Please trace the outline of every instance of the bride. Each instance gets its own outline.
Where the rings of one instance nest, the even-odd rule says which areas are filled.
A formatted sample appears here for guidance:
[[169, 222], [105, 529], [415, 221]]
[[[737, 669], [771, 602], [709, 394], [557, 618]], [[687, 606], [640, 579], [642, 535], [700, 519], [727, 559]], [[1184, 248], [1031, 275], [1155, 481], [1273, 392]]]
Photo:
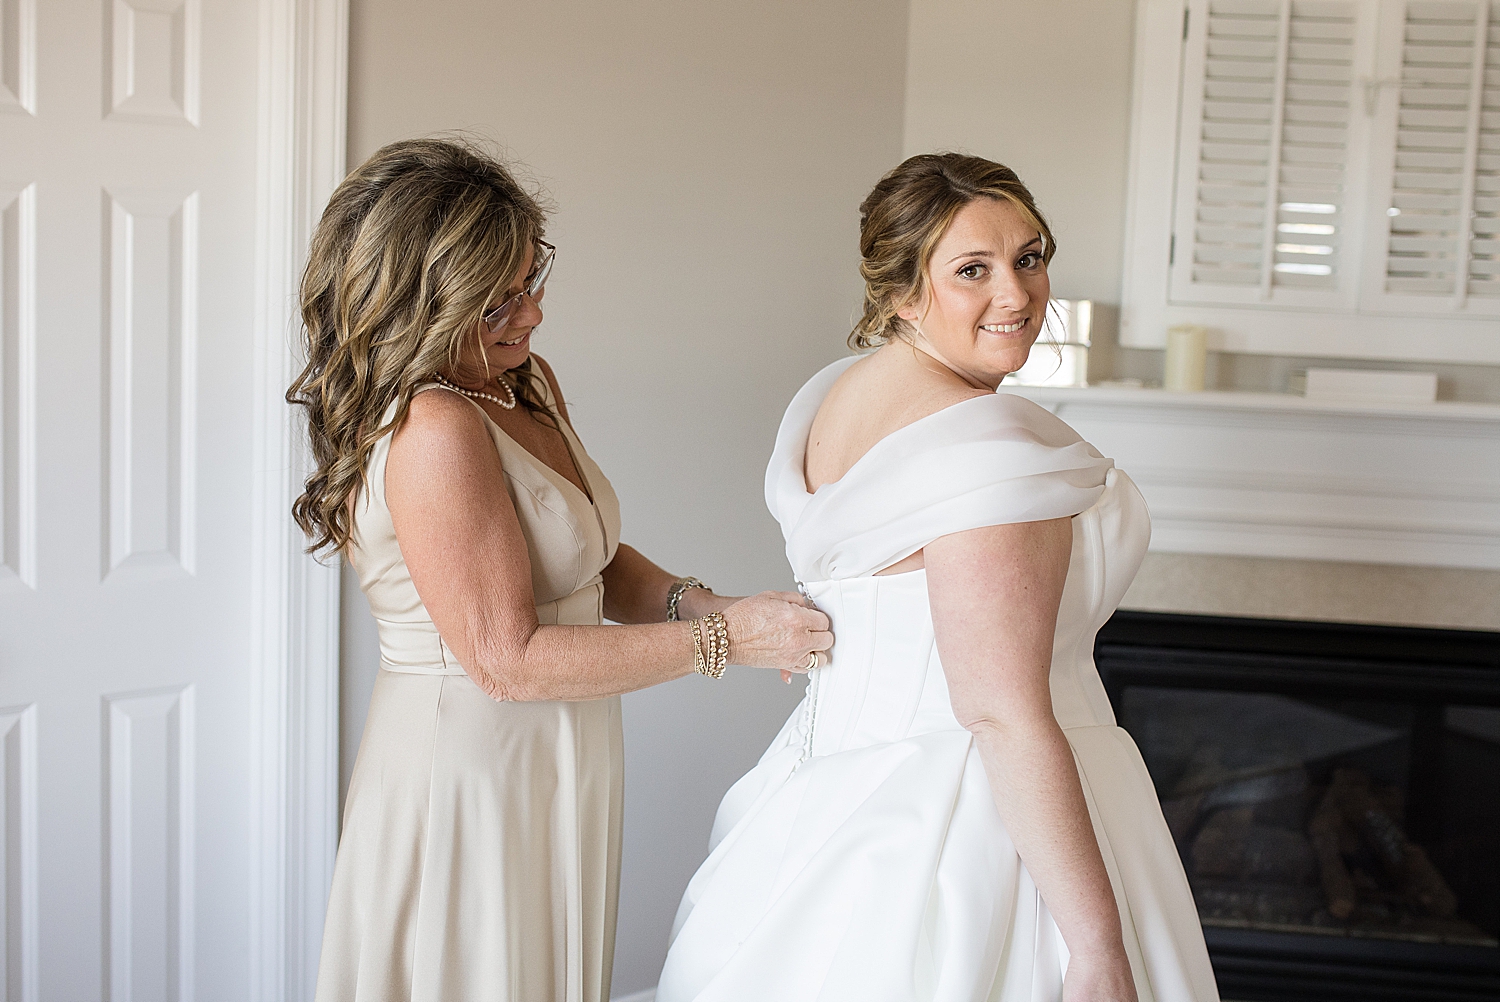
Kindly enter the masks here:
[[879, 350], [825, 367], [798, 392], [784, 417], [766, 479], [766, 501], [783, 527], [792, 568], [839, 638], [829, 665], [812, 673], [806, 697], [757, 765], [726, 794], [715, 822], [712, 851], [685, 891], [659, 988], [657, 1002], [904, 1000], [931, 1002], [1202, 1002], [1219, 999], [1189, 888], [1140, 754], [1115, 720], [1092, 659], [1092, 642], [1131, 582], [1150, 539], [1147, 508], [1131, 480], [1059, 419], [1022, 397], [996, 392], [1003, 376], [1021, 367], [1045, 320], [1054, 240], [1029, 191], [1009, 168], [968, 155], [913, 156], [881, 180], [861, 207], [861, 253], [867, 305], [850, 343]]

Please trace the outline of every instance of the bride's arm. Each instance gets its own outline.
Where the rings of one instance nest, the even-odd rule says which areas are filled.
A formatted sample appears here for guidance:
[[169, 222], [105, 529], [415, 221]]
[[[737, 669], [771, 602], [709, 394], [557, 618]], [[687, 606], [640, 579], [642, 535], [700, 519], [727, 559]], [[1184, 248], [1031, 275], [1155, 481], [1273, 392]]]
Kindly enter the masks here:
[[1136, 994], [1124, 946], [1119, 912], [1089, 816], [1072, 751], [1053, 713], [1049, 681], [1057, 616], [1071, 552], [1070, 518], [980, 528], [942, 537], [925, 547], [925, 561], [936, 641], [957, 718], [973, 734], [1002, 820], [1068, 946], [1070, 961], [1064, 996], [1095, 1002], [1135, 1002]]
[[[692, 673], [695, 653], [688, 622], [610, 627], [538, 625], [528, 550], [493, 443], [474, 408], [454, 394], [434, 392], [415, 396], [406, 422], [395, 432], [386, 469], [385, 492], [400, 548], [420, 597], [439, 632], [475, 683], [499, 700], [582, 700], [627, 692]], [[731, 640], [730, 660], [740, 664], [783, 669], [798, 664], [810, 649], [827, 649], [832, 640], [825, 615], [801, 606], [795, 595], [763, 594], [736, 604], [725, 612]]]

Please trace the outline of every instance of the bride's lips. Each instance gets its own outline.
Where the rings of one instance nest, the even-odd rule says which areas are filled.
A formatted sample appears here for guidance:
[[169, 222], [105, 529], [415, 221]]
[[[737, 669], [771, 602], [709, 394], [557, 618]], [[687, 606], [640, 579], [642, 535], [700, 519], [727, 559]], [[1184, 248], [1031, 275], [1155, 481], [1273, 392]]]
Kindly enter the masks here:
[[1031, 321], [1031, 317], [1024, 317], [1008, 323], [996, 323], [979, 325], [981, 330], [992, 335], [1003, 337], [1009, 337], [1022, 336], [1029, 332]]

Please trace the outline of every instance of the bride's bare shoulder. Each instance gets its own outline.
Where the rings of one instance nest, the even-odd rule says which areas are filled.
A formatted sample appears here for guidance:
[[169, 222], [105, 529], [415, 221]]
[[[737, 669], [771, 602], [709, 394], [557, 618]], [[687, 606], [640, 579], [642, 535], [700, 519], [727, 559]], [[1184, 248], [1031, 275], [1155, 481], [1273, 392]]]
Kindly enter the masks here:
[[814, 420], [814, 429], [821, 422], [852, 420], [879, 433], [880, 437], [961, 401], [990, 394], [990, 390], [972, 387], [928, 357], [901, 343], [892, 343], [851, 365], [835, 382], [826, 396]]
[[893, 432], [959, 402], [991, 391], [970, 387], [939, 366], [922, 364], [923, 357], [903, 344], [893, 342], [850, 366], [833, 384], [813, 420], [809, 431], [805, 467], [809, 490], [841, 478], [872, 446]]

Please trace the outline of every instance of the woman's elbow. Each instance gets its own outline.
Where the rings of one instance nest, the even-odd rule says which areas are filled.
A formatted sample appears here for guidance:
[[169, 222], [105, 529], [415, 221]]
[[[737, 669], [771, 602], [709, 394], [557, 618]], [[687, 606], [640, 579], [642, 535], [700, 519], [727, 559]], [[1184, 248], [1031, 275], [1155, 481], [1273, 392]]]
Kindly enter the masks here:
[[477, 646], [470, 653], [469, 659], [463, 662], [469, 675], [490, 698], [498, 702], [532, 702], [557, 698], [539, 683], [526, 658], [527, 643], [491, 643]]
[[497, 702], [513, 702], [520, 703], [552, 700], [560, 698], [514, 665], [492, 665], [481, 671], [469, 671], [470, 676], [489, 697]]
[[955, 703], [953, 707], [955, 717], [960, 726], [975, 736], [999, 741], [1003, 743], [1028, 741], [1058, 727], [1050, 706], [967, 704]]

